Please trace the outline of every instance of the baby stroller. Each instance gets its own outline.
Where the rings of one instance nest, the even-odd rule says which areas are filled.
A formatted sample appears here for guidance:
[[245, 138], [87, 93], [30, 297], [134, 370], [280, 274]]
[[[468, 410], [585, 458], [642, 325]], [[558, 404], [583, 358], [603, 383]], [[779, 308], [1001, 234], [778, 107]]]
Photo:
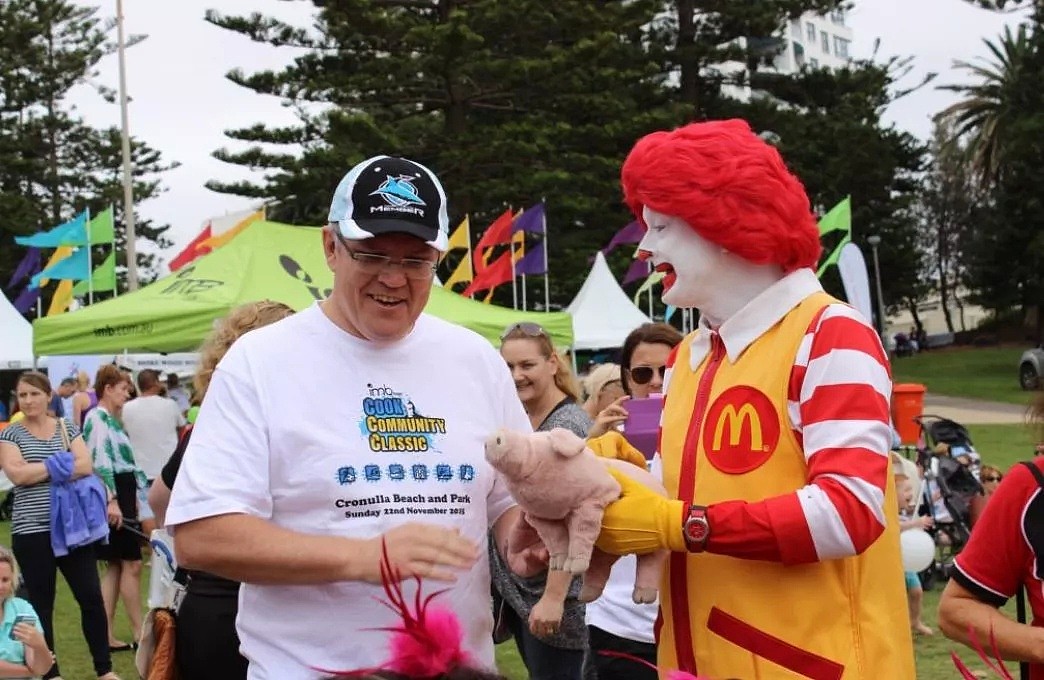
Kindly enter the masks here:
[[971, 517], [971, 505], [976, 496], [982, 495], [983, 489], [977, 477], [982, 459], [975, 450], [966, 428], [953, 420], [927, 414], [915, 418], [921, 429], [921, 437], [925, 447], [919, 448], [918, 461], [924, 471], [924, 496], [922, 500], [921, 513], [932, 517], [935, 525], [929, 530], [937, 544], [937, 559], [920, 577], [926, 590], [936, 578], [948, 579], [952, 570], [953, 559], [965, 545], [970, 537]]

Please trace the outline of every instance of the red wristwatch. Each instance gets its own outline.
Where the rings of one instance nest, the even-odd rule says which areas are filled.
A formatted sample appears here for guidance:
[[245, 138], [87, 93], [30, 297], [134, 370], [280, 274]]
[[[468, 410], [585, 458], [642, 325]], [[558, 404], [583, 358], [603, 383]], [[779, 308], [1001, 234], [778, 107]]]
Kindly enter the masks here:
[[707, 510], [706, 506], [691, 505], [683, 525], [683, 535], [689, 552], [699, 553], [705, 550], [711, 531], [707, 516]]

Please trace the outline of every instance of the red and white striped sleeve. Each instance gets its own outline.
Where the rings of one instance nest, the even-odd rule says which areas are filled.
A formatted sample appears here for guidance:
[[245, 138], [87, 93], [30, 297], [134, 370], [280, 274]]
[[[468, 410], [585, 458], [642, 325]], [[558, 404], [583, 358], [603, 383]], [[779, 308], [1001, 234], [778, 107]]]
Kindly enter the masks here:
[[[876, 332], [851, 308], [840, 303], [828, 306], [814, 319], [801, 343], [791, 373], [788, 391], [788, 414], [808, 465], [807, 485], [796, 492], [754, 503], [724, 503], [708, 509], [715, 552], [795, 564], [853, 556], [865, 550], [885, 531], [884, 488], [890, 479], [888, 454], [891, 440], [889, 405], [891, 382], [887, 359]], [[713, 539], [719, 521], [725, 534], [741, 528], [747, 535], [741, 548], [738, 537]]]

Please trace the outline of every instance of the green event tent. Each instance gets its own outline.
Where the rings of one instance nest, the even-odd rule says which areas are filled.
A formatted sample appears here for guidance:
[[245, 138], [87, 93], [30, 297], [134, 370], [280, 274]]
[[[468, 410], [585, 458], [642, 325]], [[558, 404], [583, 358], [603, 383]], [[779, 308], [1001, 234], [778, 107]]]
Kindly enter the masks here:
[[[187, 266], [135, 292], [60, 315], [40, 318], [33, 322], [33, 348], [35, 355], [103, 354], [121, 352], [175, 352], [196, 350], [211, 329], [214, 321], [239, 304], [265, 299], [279, 300], [299, 310], [326, 296], [333, 281], [322, 250], [320, 229], [257, 221], [227, 244]], [[572, 318], [566, 313], [523, 312], [476, 302], [434, 285], [426, 312], [471, 329], [495, 343], [508, 325], [522, 320], [541, 324], [559, 347], [569, 347], [572, 342]]]

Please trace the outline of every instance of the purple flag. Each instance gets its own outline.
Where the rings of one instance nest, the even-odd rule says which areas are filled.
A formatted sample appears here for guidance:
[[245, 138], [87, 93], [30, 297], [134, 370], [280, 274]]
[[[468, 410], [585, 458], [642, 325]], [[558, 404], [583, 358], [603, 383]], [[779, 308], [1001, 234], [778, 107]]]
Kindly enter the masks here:
[[647, 261], [635, 259], [630, 266], [624, 277], [621, 285], [626, 285], [632, 282], [648, 277], [651, 272], [651, 269]]
[[545, 211], [543, 201], [524, 211], [521, 215], [516, 218], [513, 222], [511, 232], [515, 233], [522, 231], [538, 234], [545, 234]]
[[40, 249], [35, 247], [30, 247], [16, 269], [6, 287], [9, 290], [26, 278], [38, 272], [41, 268], [42, 254]]
[[538, 275], [547, 273], [547, 265], [542, 246], [531, 250], [515, 264], [515, 275]]
[[610, 242], [606, 247], [602, 249], [603, 254], [607, 254], [618, 246], [628, 244], [635, 244], [639, 243], [644, 235], [644, 230], [639, 222], [635, 220], [620, 229], [612, 238]]
[[26, 288], [12, 304], [20, 313], [25, 314], [35, 305], [41, 294], [41, 288]]

